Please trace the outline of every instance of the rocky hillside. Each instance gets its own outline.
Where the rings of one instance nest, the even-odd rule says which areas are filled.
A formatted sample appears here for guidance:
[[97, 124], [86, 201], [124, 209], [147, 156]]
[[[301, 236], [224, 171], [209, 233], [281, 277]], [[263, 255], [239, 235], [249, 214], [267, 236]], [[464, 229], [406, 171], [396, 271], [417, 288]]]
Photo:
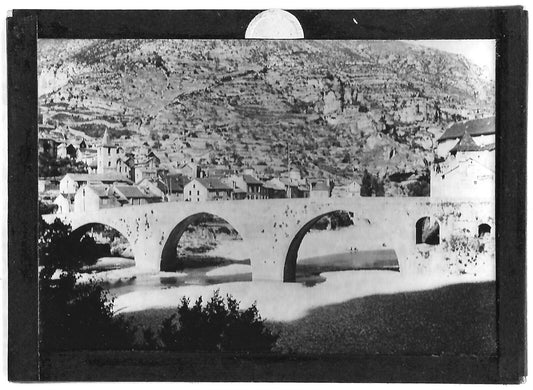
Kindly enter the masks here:
[[494, 114], [494, 85], [483, 77], [481, 70], [463, 57], [399, 41], [303, 41], [179, 40], [40, 40], [38, 49], [40, 105], [43, 122], [82, 131], [91, 136], [100, 136], [107, 127], [113, 136], [140, 143], [147, 142], [171, 158], [180, 160], [187, 157], [205, 158], [207, 162], [235, 167], [252, 166], [269, 174], [286, 170], [288, 143], [291, 163], [310, 176], [327, 176], [341, 183], [361, 178], [365, 169], [386, 179], [387, 192], [401, 194], [403, 190], [393, 179], [422, 176], [428, 161], [433, 159], [432, 146], [445, 127], [454, 121]]

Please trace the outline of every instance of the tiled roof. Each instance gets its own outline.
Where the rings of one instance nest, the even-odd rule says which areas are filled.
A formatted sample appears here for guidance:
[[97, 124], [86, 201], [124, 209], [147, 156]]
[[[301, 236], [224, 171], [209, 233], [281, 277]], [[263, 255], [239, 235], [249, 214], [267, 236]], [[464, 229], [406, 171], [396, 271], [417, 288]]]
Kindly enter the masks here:
[[268, 180], [270, 181], [265, 182], [264, 187], [267, 188], [278, 190], [285, 190], [285, 185], [284, 187], [283, 183], [278, 182], [278, 180], [274, 179]]
[[441, 141], [448, 139], [460, 138], [466, 131], [472, 136], [486, 135], [491, 134], [495, 134], [495, 117], [484, 118], [478, 119], [457, 123], [448, 128], [438, 140]]
[[87, 188], [92, 190], [101, 198], [108, 198], [109, 196], [108, 192], [108, 188], [107, 186], [99, 185], [88, 185]]
[[242, 174], [243, 180], [248, 184], [252, 184], [261, 185], [264, 183], [254, 177], [253, 176], [244, 174], [243, 176]]
[[329, 187], [326, 182], [318, 182], [312, 187], [312, 191], [329, 191], [330, 188]]
[[114, 182], [133, 183], [123, 175], [118, 173], [96, 174], [84, 174], [72, 173], [68, 173], [64, 176], [69, 176], [72, 180], [77, 181], [83, 181], [88, 182], [92, 181], [99, 182], [97, 181], [106, 182]]
[[144, 192], [136, 186], [127, 186], [117, 185], [113, 187], [123, 196], [128, 199], [135, 198], [151, 198], [155, 196], [154, 194], [148, 194]]
[[455, 152], [462, 151], [460, 152], [471, 151], [478, 151], [481, 149], [480, 148], [472, 138], [468, 132], [465, 132], [461, 138], [461, 140], [449, 151], [451, 152]]
[[196, 180], [209, 190], [231, 190], [231, 187], [228, 186], [222, 182], [218, 179], [214, 178], [197, 178]]

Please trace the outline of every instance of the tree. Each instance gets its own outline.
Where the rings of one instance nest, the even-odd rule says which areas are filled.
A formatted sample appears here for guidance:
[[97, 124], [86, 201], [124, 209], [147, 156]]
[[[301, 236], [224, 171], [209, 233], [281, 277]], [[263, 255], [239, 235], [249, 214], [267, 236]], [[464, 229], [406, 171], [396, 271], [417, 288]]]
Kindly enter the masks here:
[[39, 210], [39, 215], [51, 214], [55, 212], [57, 208], [57, 205], [55, 204], [51, 204], [43, 202], [40, 199], [39, 202], [39, 206], [38, 204]]
[[71, 229], [70, 225], [66, 225], [57, 218], [50, 224], [45, 221], [41, 218], [39, 225], [38, 252], [39, 256], [39, 265], [43, 267], [43, 272], [47, 275], [52, 275], [57, 269], [69, 271], [78, 271], [82, 266], [94, 264], [99, 258], [110, 254], [110, 248], [108, 244], [97, 244], [92, 237], [85, 236], [78, 241], [71, 237]]
[[39, 307], [40, 343], [42, 350], [48, 351], [57, 350], [80, 350], [131, 349], [134, 343], [134, 334], [136, 329], [121, 317], [113, 317], [113, 299], [109, 298], [107, 292], [93, 281], [87, 283], [77, 284], [75, 275], [70, 272], [63, 272], [58, 279], [52, 279], [41, 272], [39, 287]]
[[360, 193], [360, 195], [365, 197], [378, 196], [385, 196], [385, 189], [383, 180], [379, 179], [378, 175], [375, 176], [371, 174], [365, 169], [363, 175]]
[[232, 351], [270, 351], [279, 337], [265, 327], [264, 320], [260, 317], [255, 304], [245, 310], [241, 310], [237, 301], [228, 295], [225, 302], [217, 290], [204, 307], [201, 296], [191, 305], [189, 299], [183, 297], [176, 313], [164, 320], [160, 329], [159, 334], [164, 349], [184, 351], [217, 351], [221, 352]]
[[45, 154], [39, 154], [39, 176], [44, 177], [64, 176], [67, 173], [87, 173], [87, 167], [85, 163], [69, 158], [64, 158], [56, 159], [49, 156]]
[[[50, 225], [41, 219], [39, 226], [38, 252], [40, 265], [44, 266], [39, 274], [39, 342], [42, 350], [119, 349], [131, 348], [134, 343], [135, 328], [121, 317], [113, 317], [113, 301], [105, 290], [94, 281], [78, 283], [74, 270], [86, 261], [87, 257], [95, 256], [94, 250], [99, 250], [92, 239], [84, 239], [85, 243], [79, 249], [80, 255], [73, 246], [74, 241], [70, 238], [71, 228], [57, 219]], [[63, 270], [58, 277], [53, 277], [57, 270]]]

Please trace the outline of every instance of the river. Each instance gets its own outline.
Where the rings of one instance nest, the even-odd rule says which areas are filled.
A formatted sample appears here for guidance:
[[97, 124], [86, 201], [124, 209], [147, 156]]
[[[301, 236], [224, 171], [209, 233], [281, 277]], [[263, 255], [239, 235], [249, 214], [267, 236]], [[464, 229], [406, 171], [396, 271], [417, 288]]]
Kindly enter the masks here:
[[[187, 286], [204, 286], [238, 282], [252, 282], [251, 266], [249, 260], [230, 260], [218, 261], [219, 265], [214, 265], [211, 257], [205, 256], [205, 262], [212, 265], [204, 266], [187, 267], [177, 272], [136, 273], [134, 267], [134, 261], [130, 259], [108, 257], [100, 259], [96, 265], [86, 271], [93, 271], [87, 275], [95, 276], [110, 293], [117, 297], [128, 293], [167, 289], [174, 289]], [[296, 282], [308, 287], [312, 287], [325, 281], [324, 273], [332, 273], [354, 270], [399, 270], [398, 262], [395, 252], [389, 249], [373, 250], [345, 252], [299, 259], [297, 265]], [[201, 264], [201, 260], [196, 259], [195, 262]]]

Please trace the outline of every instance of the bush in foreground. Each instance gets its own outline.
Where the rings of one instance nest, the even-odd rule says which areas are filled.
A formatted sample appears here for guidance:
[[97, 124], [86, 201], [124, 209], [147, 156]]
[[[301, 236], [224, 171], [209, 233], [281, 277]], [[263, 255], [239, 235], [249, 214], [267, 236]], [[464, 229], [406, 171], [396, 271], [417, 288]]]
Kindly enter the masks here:
[[110, 254], [110, 247], [106, 244], [98, 244], [91, 236], [85, 236], [79, 241], [74, 240], [71, 236], [72, 230], [70, 225], [66, 225], [57, 218], [52, 223], [48, 223], [41, 218], [39, 224], [39, 237], [38, 241], [39, 261], [39, 265], [44, 267], [44, 271], [50, 277], [57, 269], [75, 271], [79, 270], [81, 267], [95, 264], [99, 258]]
[[40, 345], [43, 350], [49, 351], [72, 350], [121, 350], [133, 348], [134, 342], [135, 328], [122, 318], [113, 316], [113, 299], [109, 297], [107, 291], [93, 281], [87, 283], [77, 284], [75, 274], [68, 272], [63, 272], [58, 279], [48, 277], [46, 273], [41, 272], [39, 289], [40, 293], [39, 302]]
[[245, 310], [240, 310], [239, 304], [232, 296], [227, 296], [225, 301], [219, 294], [218, 289], [204, 307], [201, 296], [192, 306], [188, 298], [183, 297], [177, 310], [177, 314], [174, 314], [163, 321], [159, 334], [163, 349], [183, 351], [236, 352], [240, 351], [255, 352], [270, 351], [276, 342], [278, 337], [266, 328], [263, 320], [259, 314], [255, 304]]
[[[113, 316], [113, 299], [108, 296], [108, 292], [94, 281], [83, 283], [76, 283], [77, 279], [75, 272], [82, 266], [94, 262], [102, 250], [90, 236], [77, 243], [70, 238], [71, 228], [57, 219], [51, 225], [41, 219], [39, 226], [40, 232], [38, 243], [39, 262], [42, 267], [39, 276], [39, 339], [42, 350], [83, 350], [128, 349], [133, 346], [135, 329], [122, 318]], [[58, 278], [54, 276], [57, 270], [63, 270]]]

